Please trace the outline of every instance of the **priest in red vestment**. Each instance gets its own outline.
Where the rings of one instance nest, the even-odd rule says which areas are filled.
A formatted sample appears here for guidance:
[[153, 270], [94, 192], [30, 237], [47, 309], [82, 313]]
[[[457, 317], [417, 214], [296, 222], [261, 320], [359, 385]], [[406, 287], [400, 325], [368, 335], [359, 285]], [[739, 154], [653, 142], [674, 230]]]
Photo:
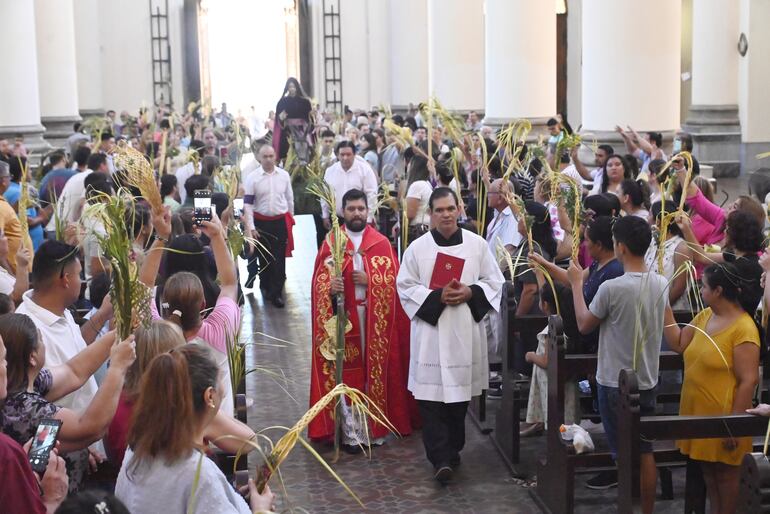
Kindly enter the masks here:
[[[361, 390], [375, 403], [402, 436], [411, 433], [410, 412], [412, 398], [407, 389], [409, 339], [409, 322], [399, 302], [396, 289], [398, 262], [389, 240], [366, 223], [369, 212], [366, 195], [360, 190], [352, 189], [343, 196], [342, 203], [346, 233], [348, 238], [342, 277], [334, 277], [330, 262], [330, 249], [325, 241], [316, 259], [312, 283], [312, 357], [310, 405], [314, 404], [335, 386], [335, 363], [328, 349], [336, 347], [335, 328], [324, 326], [334, 314], [335, 305], [334, 294], [344, 290], [346, 312], [352, 328], [346, 333], [343, 380], [346, 385]], [[343, 448], [352, 452], [361, 445], [381, 443], [389, 431], [386, 427], [369, 420], [368, 432], [359, 420], [352, 416], [348, 405], [343, 405]], [[332, 441], [334, 433], [334, 401], [309, 424], [309, 437], [314, 440]]]

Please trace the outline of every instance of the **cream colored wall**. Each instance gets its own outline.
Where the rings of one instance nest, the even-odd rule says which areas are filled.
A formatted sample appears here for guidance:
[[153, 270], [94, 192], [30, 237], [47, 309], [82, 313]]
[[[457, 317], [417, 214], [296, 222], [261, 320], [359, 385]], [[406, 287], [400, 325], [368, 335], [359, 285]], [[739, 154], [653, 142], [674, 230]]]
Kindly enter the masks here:
[[770, 18], [770, 1], [764, 0], [741, 0], [740, 31], [746, 34], [748, 42], [748, 53], [743, 57], [739, 58], [739, 88], [739, 109], [743, 142], [749, 143], [770, 141], [770, 96], [767, 91], [770, 84], [770, 65], [768, 59], [770, 52], [770, 33], [767, 29], [767, 22]]

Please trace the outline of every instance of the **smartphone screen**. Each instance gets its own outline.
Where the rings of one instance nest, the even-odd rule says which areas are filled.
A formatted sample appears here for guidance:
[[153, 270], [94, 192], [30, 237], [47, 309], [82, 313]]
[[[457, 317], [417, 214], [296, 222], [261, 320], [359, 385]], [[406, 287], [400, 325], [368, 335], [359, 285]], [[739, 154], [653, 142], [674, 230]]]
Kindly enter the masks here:
[[193, 200], [194, 212], [193, 217], [196, 222], [205, 221], [209, 221], [212, 219], [211, 204], [211, 190], [195, 190]]
[[32, 469], [39, 473], [44, 473], [48, 463], [49, 458], [49, 454], [55, 446], [62, 421], [48, 418], [41, 421], [37, 428], [29, 453], [29, 459]]
[[234, 218], [239, 218], [242, 214], [244, 206], [244, 200], [241, 198], [236, 198], [233, 201]]

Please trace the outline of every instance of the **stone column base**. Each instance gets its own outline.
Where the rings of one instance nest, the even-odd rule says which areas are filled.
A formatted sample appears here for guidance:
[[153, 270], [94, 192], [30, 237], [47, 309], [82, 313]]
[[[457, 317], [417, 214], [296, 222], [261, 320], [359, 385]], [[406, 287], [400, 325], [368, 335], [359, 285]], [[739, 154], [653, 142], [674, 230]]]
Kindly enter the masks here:
[[107, 112], [103, 109], [81, 109], [79, 112], [81, 118], [84, 120], [91, 117], [104, 117]]
[[73, 132], [73, 124], [78, 121], [83, 121], [80, 116], [59, 116], [55, 117], [45, 117], [41, 118], [41, 123], [46, 127], [45, 138], [54, 148], [64, 148], [67, 139]]
[[43, 135], [46, 129], [43, 125], [38, 124], [36, 125], [12, 126], [0, 126], [0, 139], [8, 139], [11, 146], [17, 136], [23, 137], [24, 143], [30, 154], [34, 154], [37, 158], [30, 155], [30, 161], [39, 162], [39, 156], [44, 153], [50, 150], [51, 146], [48, 142], [44, 140]]
[[714, 177], [734, 177], [739, 175], [743, 166], [741, 143], [741, 130], [737, 105], [692, 105], [689, 110], [687, 119], [682, 129], [692, 135], [694, 147], [694, 153], [701, 164], [710, 165], [714, 170]]

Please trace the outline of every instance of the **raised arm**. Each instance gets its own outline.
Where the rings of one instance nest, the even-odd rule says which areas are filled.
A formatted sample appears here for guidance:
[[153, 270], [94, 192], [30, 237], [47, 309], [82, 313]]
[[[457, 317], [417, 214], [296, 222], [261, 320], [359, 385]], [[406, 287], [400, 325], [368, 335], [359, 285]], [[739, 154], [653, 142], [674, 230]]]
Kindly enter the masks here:
[[655, 150], [651, 143], [644, 138], [639, 136], [639, 135], [633, 128], [629, 126], [628, 128], [632, 135], [633, 142], [644, 152], [652, 158], [654, 158]]
[[670, 305], [666, 305], [664, 316], [664, 337], [670, 348], [677, 353], [683, 353], [692, 340], [695, 330], [690, 324], [682, 328], [677, 325]]
[[676, 216], [675, 221], [683, 235], [692, 254], [693, 261], [700, 264], [707, 265], [724, 262], [723, 254], [715, 252], [708, 253], [696, 238], [691, 226], [690, 219], [686, 216]]
[[99, 334], [104, 324], [111, 320], [114, 314], [112, 305], [109, 296], [106, 296], [98, 310], [80, 327], [81, 335], [87, 345], [92, 344]]
[[635, 153], [639, 148], [632, 139], [631, 135], [623, 130], [620, 126], [616, 126], [614, 131], [618, 132], [624, 141], [625, 145], [626, 145], [627, 153], [631, 154], [635, 154]]
[[588, 181], [592, 181], [593, 177], [590, 170], [580, 161], [578, 153], [579, 147], [577, 146], [572, 149], [570, 154], [572, 162], [580, 175], [584, 179]]
[[220, 296], [226, 296], [236, 300], [237, 298], [237, 277], [233, 258], [230, 254], [227, 244], [224, 237], [224, 230], [220, 221], [216, 213], [212, 211], [212, 220], [201, 222], [201, 230], [210, 240], [210, 245], [214, 255], [218, 276], [220, 283]]
[[170, 239], [171, 235], [171, 215], [169, 206], [164, 206], [162, 213], [160, 215], [152, 214], [152, 224], [155, 231], [155, 239], [147, 253], [139, 273], [139, 279], [142, 283], [151, 288], [155, 286], [155, 284], [161, 263], [163, 250]]
[[[601, 323], [601, 319], [593, 314], [586, 304], [583, 294], [583, 270], [576, 262], [572, 261], [567, 271], [571, 287], [576, 318], [578, 324], [578, 328], [581, 334], [588, 334], [594, 331]], [[602, 292], [601, 286], [594, 300], [595, 303]]]
[[758, 345], [750, 341], [744, 341], [733, 348], [733, 368], [736, 379], [736, 383], [732, 408], [732, 413], [737, 414], [742, 413], [752, 407], [752, 401], [753, 395], [758, 379], [758, 372], [760, 353], [760, 349]]
[[11, 293], [11, 298], [17, 306], [21, 303], [23, 293], [29, 289], [29, 264], [32, 259], [32, 254], [29, 248], [23, 245], [17, 250], [16, 257], [16, 265], [15, 282], [14, 287]]

